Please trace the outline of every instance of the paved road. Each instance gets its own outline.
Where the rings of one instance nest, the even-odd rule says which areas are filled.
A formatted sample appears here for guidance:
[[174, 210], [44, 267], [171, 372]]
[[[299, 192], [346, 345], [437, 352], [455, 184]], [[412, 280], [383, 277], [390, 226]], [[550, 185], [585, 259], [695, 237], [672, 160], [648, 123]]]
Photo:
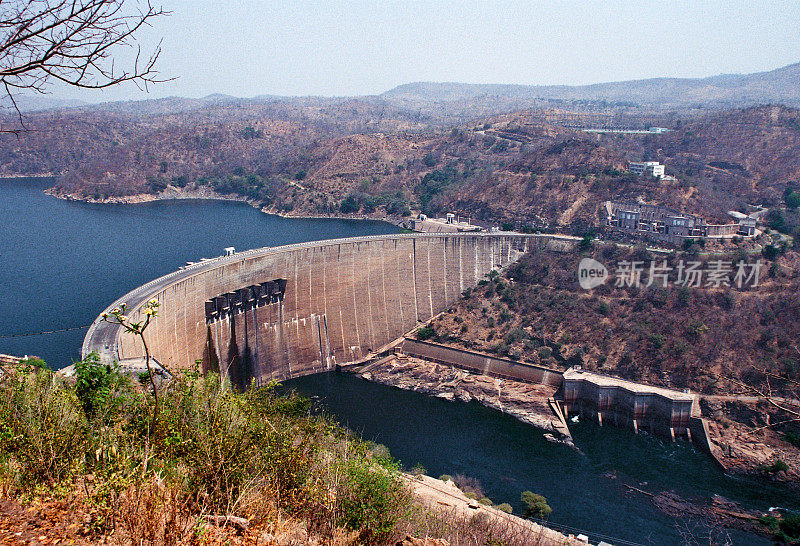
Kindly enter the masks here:
[[[749, 395], [700, 395], [701, 398], [712, 401], [735, 401], [749, 403], [756, 403], [764, 399], [762, 397]], [[776, 403], [795, 406], [800, 406], [800, 400], [781, 397], [771, 397]]]

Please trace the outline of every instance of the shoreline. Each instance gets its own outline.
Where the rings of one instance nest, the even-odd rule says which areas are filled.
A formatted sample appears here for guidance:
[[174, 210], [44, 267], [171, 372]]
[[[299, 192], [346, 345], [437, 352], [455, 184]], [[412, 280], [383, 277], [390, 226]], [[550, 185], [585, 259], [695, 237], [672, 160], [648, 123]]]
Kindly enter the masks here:
[[[253, 199], [233, 194], [221, 194], [215, 191], [208, 186], [202, 186], [191, 189], [177, 188], [169, 185], [165, 190], [158, 194], [142, 193], [125, 196], [115, 196], [96, 199], [92, 197], [58, 191], [51, 187], [44, 190], [45, 194], [62, 200], [82, 202], [94, 204], [121, 204], [132, 205], [159, 201], [182, 200], [212, 200], [242, 202], [247, 204], [265, 214], [291, 219], [325, 219], [360, 220], [385, 222], [402, 228], [403, 220], [389, 216], [351, 216], [336, 214], [291, 214], [277, 211]], [[46, 176], [37, 177], [27, 176], [19, 176], [14, 178], [49, 178]]]
[[56, 174], [52, 173], [49, 174], [45, 173], [39, 173], [37, 174], [12, 174], [0, 175], [0, 180], [6, 179], [10, 180], [23, 179], [50, 179], [55, 178]]

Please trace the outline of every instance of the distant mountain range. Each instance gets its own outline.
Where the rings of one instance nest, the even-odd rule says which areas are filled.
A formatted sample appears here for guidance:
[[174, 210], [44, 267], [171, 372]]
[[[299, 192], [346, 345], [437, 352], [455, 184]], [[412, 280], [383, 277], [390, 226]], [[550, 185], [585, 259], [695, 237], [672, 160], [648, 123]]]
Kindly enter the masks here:
[[[529, 109], [570, 109], [604, 111], [636, 115], [675, 112], [685, 115], [701, 114], [705, 111], [745, 107], [766, 104], [781, 104], [800, 108], [800, 62], [770, 71], [743, 75], [731, 74], [700, 78], [658, 78], [577, 86], [548, 86], [419, 82], [404, 84], [378, 95], [355, 97], [295, 97], [268, 95], [244, 98], [221, 94], [211, 94], [201, 98], [172, 97], [91, 104], [73, 99], [59, 99], [49, 95], [20, 95], [15, 98], [22, 112], [71, 109], [139, 116], [164, 115], [230, 106], [237, 108], [272, 104], [280, 108], [295, 107], [337, 108], [353, 101], [371, 108], [383, 108], [416, 116], [418, 121], [439, 126], [457, 125], [469, 120]], [[0, 112], [14, 113], [10, 100], [0, 98]]]
[[386, 100], [398, 104], [450, 103], [491, 97], [519, 101], [551, 100], [603, 102], [621, 106], [694, 108], [699, 107], [729, 108], [769, 103], [779, 103], [796, 106], [800, 104], [800, 62], [771, 71], [748, 74], [731, 74], [700, 78], [657, 78], [576, 86], [546, 86], [418, 82], [401, 85], [380, 95]]
[[[88, 104], [76, 99], [62, 99], [47, 95], [17, 95], [14, 99], [19, 110], [23, 112], [36, 111], [76, 107]], [[6, 109], [13, 110], [14, 105], [8, 97], [2, 97], [0, 100], [0, 111]]]

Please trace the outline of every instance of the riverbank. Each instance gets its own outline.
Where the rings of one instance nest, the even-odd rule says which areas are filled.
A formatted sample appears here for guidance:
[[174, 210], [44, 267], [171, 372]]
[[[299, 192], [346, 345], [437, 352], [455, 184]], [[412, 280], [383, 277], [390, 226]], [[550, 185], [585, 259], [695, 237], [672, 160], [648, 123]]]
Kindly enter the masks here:
[[[419, 355], [415, 357], [399, 352], [344, 371], [355, 373], [364, 379], [400, 389], [417, 392], [447, 400], [475, 401], [552, 434], [552, 439], [573, 445], [562, 408], [555, 402], [556, 387], [532, 382], [518, 381], [469, 371], [464, 368], [430, 361]], [[708, 439], [708, 447], [697, 446], [708, 454], [724, 471], [743, 476], [754, 476], [761, 480], [784, 483], [795, 490], [800, 484], [800, 451], [777, 432], [766, 429], [754, 432], [752, 428], [726, 418], [722, 402], [703, 400], [704, 433]], [[745, 410], [756, 412], [757, 402], [753, 402]]]
[[[500, 510], [496, 507], [485, 505], [474, 499], [469, 498], [450, 480], [444, 481], [424, 475], [415, 476], [403, 473], [404, 482], [413, 492], [417, 499], [430, 509], [448, 517], [465, 522], [463, 527], [469, 527], [470, 522], [488, 521], [495, 532], [494, 539], [499, 542], [501, 536], [509, 541], [502, 544], [517, 542], [528, 545], [551, 546], [564, 545], [585, 546], [588, 542], [570, 535], [565, 535], [557, 531]], [[435, 542], [418, 542], [423, 546], [435, 546]]]
[[395, 354], [347, 371], [358, 375], [364, 379], [405, 390], [421, 393], [450, 401], [457, 400], [464, 402], [476, 401], [483, 405], [514, 417], [519, 420], [549, 433], [548, 437], [574, 447], [563, 421], [556, 415], [549, 402], [557, 390], [554, 386], [528, 383], [473, 373], [450, 366], [427, 361], [402, 354]]
[[772, 429], [749, 426], [742, 422], [752, 418], [766, 402], [726, 402], [702, 400], [703, 413], [708, 425], [709, 440], [717, 447], [715, 455], [727, 472], [743, 475], [758, 476], [769, 481], [782, 482], [800, 494], [800, 449], [788, 441], [788, 437]]

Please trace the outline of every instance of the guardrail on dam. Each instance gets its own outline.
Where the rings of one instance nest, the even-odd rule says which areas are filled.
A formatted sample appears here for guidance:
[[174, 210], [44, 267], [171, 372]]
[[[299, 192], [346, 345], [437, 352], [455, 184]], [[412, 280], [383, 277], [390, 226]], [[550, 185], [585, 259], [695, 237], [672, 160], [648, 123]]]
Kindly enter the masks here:
[[[566, 251], [573, 249], [577, 239], [560, 236], [506, 233], [455, 233], [451, 234], [407, 234], [340, 239], [253, 250], [199, 263], [155, 280], [127, 294], [108, 308], [126, 302], [132, 320], [142, 316], [142, 305], [153, 297], [160, 302], [159, 315], [146, 332], [153, 358], [168, 369], [186, 368], [200, 359], [204, 371], [217, 370], [228, 374], [234, 383], [245, 387], [252, 379], [258, 384], [274, 379], [286, 379], [321, 372], [358, 359], [392, 341], [451, 305], [467, 287], [472, 287], [493, 268], [504, 268], [532, 247]], [[96, 350], [105, 361], [141, 358], [145, 351], [137, 338], [98, 318], [90, 328], [83, 343], [83, 355]]]

